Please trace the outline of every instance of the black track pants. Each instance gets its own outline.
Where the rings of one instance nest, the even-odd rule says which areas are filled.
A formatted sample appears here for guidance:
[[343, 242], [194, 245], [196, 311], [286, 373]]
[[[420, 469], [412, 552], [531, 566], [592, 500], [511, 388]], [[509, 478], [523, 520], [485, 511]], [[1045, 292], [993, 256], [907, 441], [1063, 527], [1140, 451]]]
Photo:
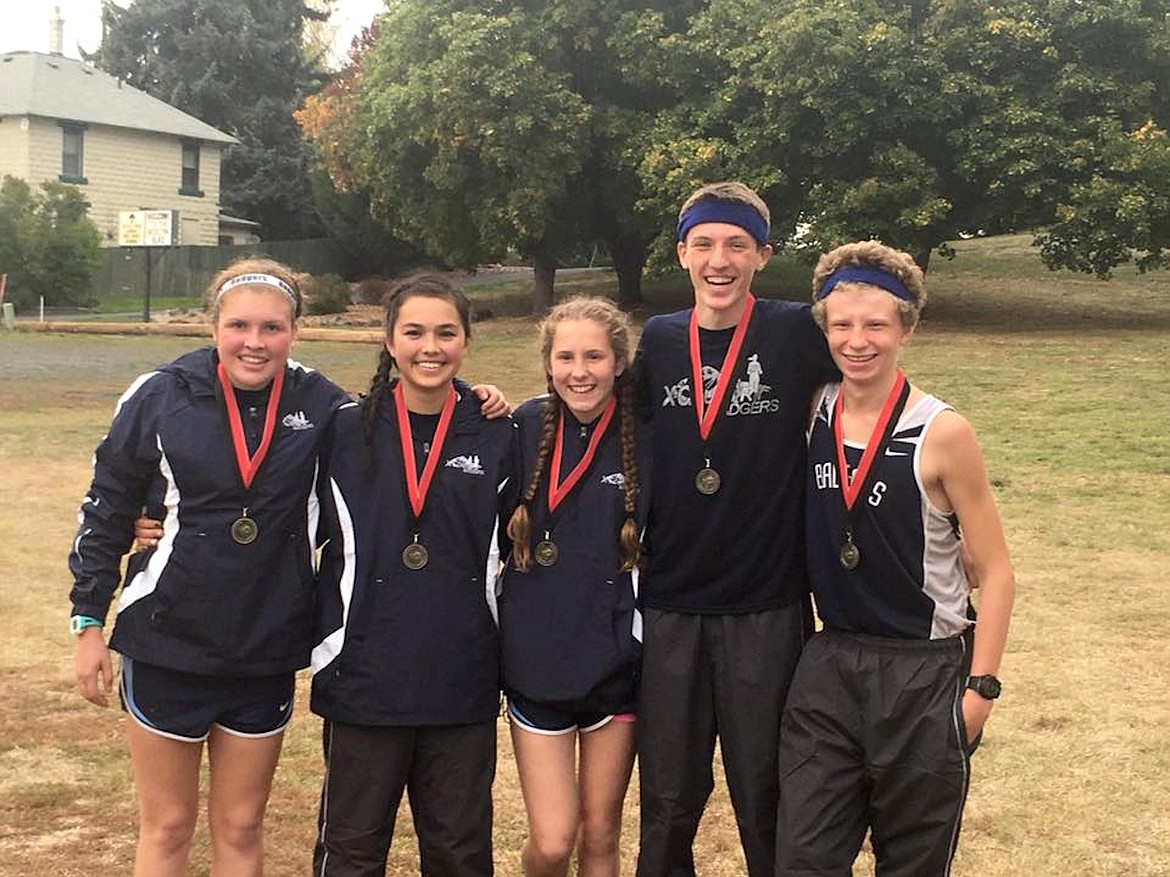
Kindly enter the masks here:
[[421, 874], [425, 877], [492, 877], [492, 786], [495, 771], [496, 749], [496, 722], [463, 726], [371, 728], [326, 721], [324, 727], [325, 771], [313, 868], [314, 877], [384, 877], [397, 811], [404, 788], [408, 791], [419, 848]]
[[645, 616], [642, 681], [638, 712], [641, 830], [637, 877], [690, 877], [696, 873], [691, 846], [714, 783], [712, 768], [715, 740], [719, 738], [727, 782], [750, 877], [773, 877], [777, 791], [777, 750], [782, 706], [809, 624], [808, 608], [798, 603], [782, 609], [742, 615], [702, 616], [647, 610]]
[[848, 877], [867, 830], [871, 830], [878, 877], [941, 877], [948, 874], [956, 846], [969, 780], [969, 754], [961, 708], [969, 659], [966, 639], [905, 640], [822, 631], [812, 638], [802, 655], [783, 716], [780, 755], [780, 797], [776, 877]]

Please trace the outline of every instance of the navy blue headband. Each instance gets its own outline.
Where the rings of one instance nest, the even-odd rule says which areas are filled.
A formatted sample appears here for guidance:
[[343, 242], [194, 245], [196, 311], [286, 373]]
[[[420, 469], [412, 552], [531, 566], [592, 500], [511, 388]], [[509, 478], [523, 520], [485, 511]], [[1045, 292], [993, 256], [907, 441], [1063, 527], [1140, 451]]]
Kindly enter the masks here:
[[749, 233], [761, 247], [768, 244], [768, 223], [755, 208], [745, 203], [708, 198], [697, 202], [686, 209], [680, 218], [677, 229], [677, 241], [685, 242], [687, 234], [696, 225], [711, 222], [725, 223], [739, 226]]
[[838, 284], [851, 282], [868, 284], [885, 290], [901, 299], [913, 303], [918, 300], [903, 283], [894, 275], [873, 267], [844, 267], [835, 271], [826, 279], [817, 294], [817, 300], [823, 300]]

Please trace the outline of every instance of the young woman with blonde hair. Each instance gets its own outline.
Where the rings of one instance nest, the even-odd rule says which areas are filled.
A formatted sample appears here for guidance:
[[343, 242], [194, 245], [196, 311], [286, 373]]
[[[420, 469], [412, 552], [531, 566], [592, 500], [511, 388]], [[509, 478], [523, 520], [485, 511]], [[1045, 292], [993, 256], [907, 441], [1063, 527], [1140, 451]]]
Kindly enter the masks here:
[[[79, 510], [80, 525], [69, 560], [73, 577], [71, 630], [77, 638], [75, 663], [78, 688], [85, 699], [105, 707], [114, 680], [109, 648], [122, 654], [119, 692], [124, 709], [140, 815], [135, 875], [183, 875], [198, 814], [200, 767], [205, 743], [211, 768], [208, 808], [212, 872], [219, 877], [262, 874], [264, 814], [285, 727], [292, 714], [295, 671], [308, 663], [313, 631], [316, 471], [321, 438], [349, 396], [316, 372], [288, 359], [302, 305], [296, 274], [278, 262], [254, 259], [235, 263], [215, 276], [206, 293], [215, 346], [189, 353], [137, 379], [119, 401], [112, 425], [96, 451], [93, 482]], [[132, 542], [134, 520], [142, 509], [161, 524], [151, 547], [132, 556], [117, 601], [116, 620], [108, 648], [102, 630], [120, 582], [120, 561]]]
[[518, 471], [523, 489], [507, 531], [513, 547], [499, 596], [504, 680], [515, 753], [529, 820], [529, 835], [521, 856], [525, 875], [565, 875], [575, 849], [578, 874], [593, 877], [618, 874], [621, 812], [634, 758], [634, 715], [640, 655], [640, 618], [636, 606], [647, 469], [637, 458], [637, 416], [629, 367], [631, 351], [629, 320], [608, 298], [574, 298], [554, 307], [540, 328], [541, 352], [550, 394], [527, 402], [514, 413], [520, 433]]

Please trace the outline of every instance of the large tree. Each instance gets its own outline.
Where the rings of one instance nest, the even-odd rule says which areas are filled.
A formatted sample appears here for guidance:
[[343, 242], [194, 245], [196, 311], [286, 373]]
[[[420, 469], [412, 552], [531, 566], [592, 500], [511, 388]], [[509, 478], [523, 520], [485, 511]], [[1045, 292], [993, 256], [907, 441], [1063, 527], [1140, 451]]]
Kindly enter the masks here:
[[[1127, 258], [1132, 247], [1151, 248], [1160, 211], [1165, 246], [1165, 200], [1170, 180], [1156, 172], [1168, 104], [1168, 3], [1155, 0], [968, 0], [859, 0], [712, 0], [677, 47], [682, 90], [693, 97], [660, 119], [656, 142], [642, 168], [647, 185], [675, 173], [678, 185], [659, 188], [658, 197], [669, 201], [700, 177], [742, 176], [761, 186], [777, 215], [776, 232], [783, 238], [800, 234], [815, 247], [864, 236], [877, 236], [927, 258], [932, 249], [961, 234], [995, 233], [1051, 224], [1043, 254], [1050, 264], [1092, 270]], [[1142, 201], [1110, 207], [1135, 181], [1144, 186]], [[1085, 225], [1098, 221], [1095, 241], [1084, 240]]]
[[220, 197], [226, 211], [260, 222], [268, 238], [296, 238], [318, 234], [321, 227], [314, 208], [309, 170], [311, 154], [292, 116], [304, 97], [321, 86], [318, 59], [306, 56], [302, 35], [305, 21], [324, 15], [309, 8], [303, 0], [137, 0], [126, 9], [106, 0], [103, 9], [104, 40], [91, 60], [106, 71], [239, 139], [240, 143], [225, 151]]
[[627, 303], [639, 301], [642, 269], [660, 217], [637, 208], [643, 191], [637, 172], [655, 113], [677, 97], [659, 84], [655, 62], [665, 35], [680, 32], [694, 3], [637, 3], [602, 0], [464, 2], [431, 0], [402, 0], [388, 8], [377, 40], [362, 54], [360, 72], [347, 87], [310, 102], [302, 124], [338, 188], [369, 192], [375, 214], [396, 234], [419, 243], [451, 264], [472, 265], [514, 249], [534, 262], [537, 311], [552, 302], [554, 271], [567, 257], [596, 241], [604, 243], [617, 268], [620, 298]]

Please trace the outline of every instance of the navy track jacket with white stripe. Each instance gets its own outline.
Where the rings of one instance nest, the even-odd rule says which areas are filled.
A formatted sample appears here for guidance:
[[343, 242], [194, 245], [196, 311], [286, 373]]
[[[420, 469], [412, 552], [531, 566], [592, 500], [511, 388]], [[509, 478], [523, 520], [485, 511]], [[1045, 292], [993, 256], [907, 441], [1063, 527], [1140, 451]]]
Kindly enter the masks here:
[[[321, 560], [317, 644], [313, 651], [312, 711], [332, 721], [369, 726], [428, 726], [470, 724], [494, 720], [499, 706], [499, 643], [495, 618], [496, 547], [503, 491], [509, 479], [515, 429], [511, 419], [484, 420], [479, 402], [465, 385], [456, 383], [460, 395], [419, 524], [419, 541], [430, 555], [423, 569], [407, 569], [402, 550], [414, 540], [394, 403], [388, 392], [376, 420], [372, 446], [366, 444], [359, 408], [339, 412], [321, 485], [322, 519], [328, 538]], [[416, 462], [420, 469], [425, 458], [416, 444]]]
[[[108, 434], [96, 450], [93, 482], [79, 510], [79, 530], [70, 555], [73, 613], [104, 619], [118, 587], [120, 561], [132, 541], [133, 521], [145, 505], [150, 516], [163, 521], [164, 534], [157, 547], [131, 556], [119, 598], [111, 648], [135, 660], [185, 672], [235, 676], [256, 676], [295, 670], [308, 664], [313, 624], [317, 505], [315, 479], [320, 445], [338, 408], [351, 402], [344, 392], [314, 370], [289, 362], [270, 449], [247, 495], [244, 491], [216, 378], [217, 354], [204, 347], [139, 378], [121, 398]], [[249, 545], [236, 544], [229, 530], [246, 506], [259, 527], [257, 539]]]
[[[571, 709], [612, 713], [633, 711], [640, 663], [641, 620], [636, 608], [638, 571], [622, 571], [619, 538], [626, 517], [619, 417], [615, 417], [599, 446], [592, 465], [559, 507], [550, 535], [560, 552], [555, 564], [546, 568], [535, 562], [523, 573], [510, 564], [504, 574], [499, 601], [503, 650], [504, 686], [508, 694]], [[530, 476], [540, 442], [547, 396], [525, 402], [514, 414], [520, 433], [517, 487], [524, 488]], [[567, 412], [561, 482], [582, 457], [596, 423], [584, 428]], [[540, 540], [550, 525], [547, 501], [551, 455], [530, 508], [533, 544]], [[650, 469], [646, 456], [648, 442], [640, 442], [638, 506], [635, 519], [640, 530], [644, 521]]]

